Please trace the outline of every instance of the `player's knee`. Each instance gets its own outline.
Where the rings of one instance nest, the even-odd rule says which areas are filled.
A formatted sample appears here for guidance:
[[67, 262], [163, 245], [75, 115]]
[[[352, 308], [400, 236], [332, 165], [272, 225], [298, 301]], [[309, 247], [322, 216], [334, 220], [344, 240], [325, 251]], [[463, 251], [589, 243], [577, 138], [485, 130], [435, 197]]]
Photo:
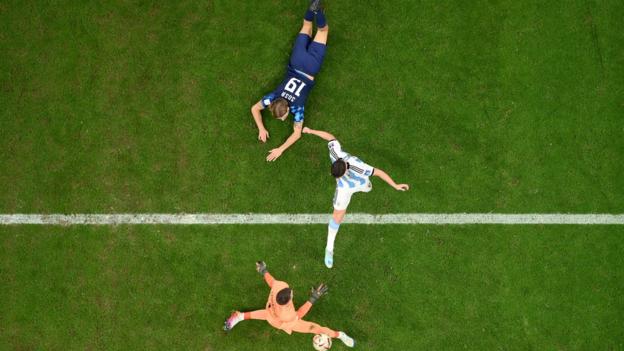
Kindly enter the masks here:
[[346, 212], [346, 210], [334, 210], [333, 216], [332, 216], [334, 223], [336, 223], [338, 226], [342, 222], [345, 216]]
[[312, 22], [311, 22], [304, 20], [303, 24], [301, 28], [300, 33], [302, 33], [306, 34], [310, 36], [312, 32], [313, 28]]

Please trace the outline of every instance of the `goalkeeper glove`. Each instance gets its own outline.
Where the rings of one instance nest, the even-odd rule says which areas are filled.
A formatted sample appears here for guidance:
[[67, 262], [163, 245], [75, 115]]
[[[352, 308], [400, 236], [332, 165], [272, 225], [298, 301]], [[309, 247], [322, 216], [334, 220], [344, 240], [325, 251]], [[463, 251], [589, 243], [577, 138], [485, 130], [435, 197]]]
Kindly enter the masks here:
[[312, 304], [313, 304], [322, 296], [328, 291], [328, 286], [323, 283], [322, 283], [316, 288], [312, 288], [310, 297], [308, 301]]
[[267, 269], [267, 267], [264, 261], [257, 261], [256, 264], [256, 268], [257, 272], [264, 276], [264, 274], [268, 272]]

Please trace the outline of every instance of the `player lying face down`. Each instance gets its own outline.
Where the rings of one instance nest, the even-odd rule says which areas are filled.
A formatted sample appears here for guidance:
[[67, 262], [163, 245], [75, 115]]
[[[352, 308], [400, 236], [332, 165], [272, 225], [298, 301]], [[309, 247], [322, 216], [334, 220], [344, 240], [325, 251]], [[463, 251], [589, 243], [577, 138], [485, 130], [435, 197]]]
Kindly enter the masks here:
[[349, 347], [353, 347], [356, 343], [353, 339], [343, 332], [330, 329], [311, 322], [303, 320], [303, 318], [320, 297], [324, 295], [328, 290], [326, 284], [320, 284], [317, 288], [313, 288], [310, 297], [306, 303], [296, 311], [293, 302], [293, 292], [287, 283], [277, 280], [268, 272], [266, 264], [262, 261], [256, 262], [256, 269], [262, 276], [271, 289], [268, 300], [264, 309], [244, 313], [237, 311], [232, 314], [224, 323], [224, 330], [229, 331], [233, 329], [235, 325], [244, 320], [265, 320], [272, 326], [289, 334], [293, 332], [319, 334], [325, 334], [333, 338], [337, 338]]
[[380, 169], [371, 166], [365, 163], [358, 158], [343, 151], [340, 142], [331, 134], [323, 131], [313, 130], [307, 127], [303, 129], [303, 133], [315, 135], [328, 141], [329, 155], [332, 162], [331, 171], [332, 176], [336, 179], [336, 189], [333, 203], [334, 209], [332, 219], [329, 224], [327, 242], [325, 253], [325, 265], [329, 268], [333, 267], [334, 242], [341, 223], [345, 217], [346, 211], [351, 199], [352, 195], [358, 192], [370, 192], [372, 189], [372, 184], [368, 177], [374, 176], [379, 177], [395, 189], [401, 191], [408, 191], [410, 187], [406, 184], [397, 184], [387, 173]]
[[[285, 78], [274, 91], [266, 95], [251, 108], [251, 112], [258, 129], [258, 139], [264, 143], [270, 136], [263, 123], [261, 111], [268, 107], [274, 117], [283, 121], [292, 113], [294, 119], [294, 129], [292, 134], [280, 147], [270, 150], [266, 160], [273, 161], [280, 157], [282, 153], [300, 138], [304, 119], [305, 102], [315, 82], [315, 77], [320, 71], [324, 58], [329, 30], [324, 13], [321, 7], [321, 0], [312, 0], [304, 18], [303, 25], [296, 39], [289, 62]], [[312, 41], [313, 21], [316, 17], [317, 33]]]

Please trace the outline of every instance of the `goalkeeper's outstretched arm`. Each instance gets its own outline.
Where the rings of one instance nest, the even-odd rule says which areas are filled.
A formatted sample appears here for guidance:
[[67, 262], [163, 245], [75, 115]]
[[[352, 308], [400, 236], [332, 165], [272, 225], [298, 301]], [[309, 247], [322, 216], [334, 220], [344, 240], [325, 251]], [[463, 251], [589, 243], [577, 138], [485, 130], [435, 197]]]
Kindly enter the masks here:
[[257, 261], [259, 262], [256, 262], [256, 268], [257, 272], [261, 274], [263, 277], [266, 283], [271, 287], [275, 279], [274, 279], [268, 271], [265, 262], [261, 261]]
[[306, 303], [298, 309], [297, 314], [300, 319], [305, 316], [320, 297], [327, 293], [328, 289], [327, 285], [321, 283], [317, 288], [312, 288], [310, 297]]
[[304, 127], [302, 131], [305, 134], [312, 134], [317, 136], [327, 141], [335, 140], [337, 138], [336, 137], [329, 133], [324, 131], [316, 130], [306, 127]]

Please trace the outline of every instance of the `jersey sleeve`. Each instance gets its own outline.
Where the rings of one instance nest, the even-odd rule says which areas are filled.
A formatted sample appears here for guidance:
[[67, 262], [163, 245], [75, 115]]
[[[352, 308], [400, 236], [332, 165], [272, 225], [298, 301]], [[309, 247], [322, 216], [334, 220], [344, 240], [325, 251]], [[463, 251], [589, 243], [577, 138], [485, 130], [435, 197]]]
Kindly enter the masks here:
[[265, 281], [270, 288], [273, 286], [273, 283], [275, 280], [272, 275], [268, 272], [266, 272], [263, 276]]
[[344, 158], [349, 155], [347, 153], [343, 151], [340, 142], [337, 140], [331, 140], [328, 144], [329, 153], [331, 161], [334, 162], [339, 159]]
[[293, 106], [291, 109], [292, 114], [293, 112], [294, 118], [294, 122], [297, 123], [302, 123], [304, 120], [304, 106]]
[[274, 93], [270, 93], [270, 94], [264, 96], [261, 101], [263, 108], [265, 108], [269, 106], [275, 99], [275, 95], [276, 96]]
[[356, 158], [355, 162], [351, 161], [349, 161], [349, 170], [350, 170], [358, 174], [368, 177], [372, 176], [374, 173], [374, 167], [371, 166]]
[[302, 319], [310, 310], [313, 304], [308, 301], [307, 301], [297, 310], [297, 314], [300, 319]]

